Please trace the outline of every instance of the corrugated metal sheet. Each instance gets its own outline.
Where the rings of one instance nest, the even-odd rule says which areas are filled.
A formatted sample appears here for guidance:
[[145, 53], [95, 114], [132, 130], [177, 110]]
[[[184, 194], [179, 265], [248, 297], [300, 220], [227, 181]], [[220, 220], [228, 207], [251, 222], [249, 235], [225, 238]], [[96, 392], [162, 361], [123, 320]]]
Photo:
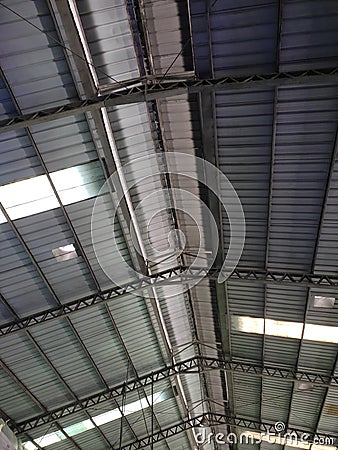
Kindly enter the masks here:
[[52, 253], [52, 249], [74, 243], [74, 238], [60, 209], [52, 210], [39, 214], [38, 221], [36, 216], [31, 216], [18, 220], [16, 224], [20, 233], [25, 240], [29, 249], [35, 258], [44, 274], [54, 290], [58, 298], [63, 301], [68, 301], [72, 298], [79, 298], [96, 290], [95, 286], [85, 262], [81, 256], [67, 261], [58, 262]]
[[86, 121], [84, 115], [78, 115], [42, 124], [36, 125], [31, 128], [32, 135], [36, 143], [44, 161], [47, 167], [50, 172], [64, 169], [96, 160], [98, 156]]
[[289, 403], [291, 396], [293, 384], [292, 382], [285, 382], [278, 380], [264, 378], [262, 381], [262, 388], [263, 392], [261, 408], [261, 413], [262, 421], [273, 422], [280, 422], [287, 423]]
[[0, 183], [3, 185], [23, 179], [40, 175], [44, 173], [43, 169], [37, 156], [25, 131], [22, 130], [1, 134], [0, 138], [1, 172]]
[[181, 74], [188, 70], [192, 71], [192, 63], [190, 49], [190, 42], [187, 3], [183, 0], [172, 1], [168, 0], [143, 0], [144, 9], [145, 27], [149, 43], [151, 56], [152, 70], [155, 75], [162, 75], [166, 74], [173, 75]]
[[[13, 232], [9, 224], [5, 223], [0, 226], [1, 233], [0, 236], [2, 241], [1, 250], [1, 277], [0, 286], [2, 294], [19, 316], [26, 316], [55, 305], [55, 301], [45, 285], [38, 272], [32, 265], [29, 257]], [[7, 320], [10, 317], [5, 312]], [[5, 311], [3, 305], [1, 310]]]
[[39, 0], [32, 2], [21, 1], [13, 2], [8, 0], [3, 3], [21, 16], [22, 18], [5, 8], [1, 8], [0, 34], [6, 45], [2, 47], [0, 55], [2, 67], [14, 93], [21, 109], [25, 112], [64, 104], [77, 98], [77, 93], [70, 74], [62, 48], [55, 40], [55, 29], [45, 1]]
[[336, 66], [338, 62], [338, 32], [337, 28], [338, 12], [338, 6], [336, 0], [323, 0], [319, 3], [314, 0], [300, 0], [294, 1], [288, 0], [283, 3], [282, 17], [280, 70], [302, 70]]
[[125, 3], [123, 0], [99, 0], [94, 3], [87, 0], [81, 0], [76, 2], [98, 77], [101, 84], [114, 83], [114, 80], [122, 81], [138, 77], [139, 73], [134, 46], [131, 34]]
[[[246, 239], [244, 249], [241, 257], [240, 264], [249, 267], [264, 267], [265, 263], [266, 231], [268, 216], [270, 173], [273, 113], [273, 103], [274, 95], [272, 89], [237, 93], [230, 92], [216, 95], [216, 113], [217, 137], [219, 168], [228, 178], [237, 192], [242, 204], [245, 216], [246, 228]], [[224, 210], [222, 216], [224, 227], [224, 242], [226, 249], [229, 242], [228, 218]]]
[[2, 338], [2, 347], [1, 354], [3, 360], [19, 379], [26, 385], [35, 397], [47, 408], [54, 408], [60, 406], [72, 400], [71, 394], [56, 377], [53, 371], [42, 357], [29, 339], [23, 334], [14, 335]]
[[200, 76], [205, 76], [211, 72], [216, 76], [253, 73], [269, 73], [274, 71], [276, 53], [277, 49], [278, 4], [276, 0], [270, 1], [258, 0], [254, 2], [246, 0], [240, 1], [215, 2], [208, 4], [202, 0], [190, 1], [195, 60], [197, 71]]
[[[335, 86], [319, 86], [318, 87], [288, 88], [279, 89], [278, 94], [276, 142], [274, 169], [272, 181], [273, 185], [269, 255], [269, 267], [279, 269], [286, 267], [290, 270], [311, 270], [312, 261], [314, 253], [317, 232], [326, 185], [331, 156], [333, 149], [337, 117], [337, 99]], [[320, 113], [316, 112], [320, 107]]]

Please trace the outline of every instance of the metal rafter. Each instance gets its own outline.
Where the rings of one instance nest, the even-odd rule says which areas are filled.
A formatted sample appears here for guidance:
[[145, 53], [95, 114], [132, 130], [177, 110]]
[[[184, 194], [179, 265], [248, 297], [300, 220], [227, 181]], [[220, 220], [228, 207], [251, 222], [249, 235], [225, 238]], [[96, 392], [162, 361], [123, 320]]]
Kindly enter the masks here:
[[[205, 268], [191, 268], [182, 266], [178, 266], [158, 273], [149, 277], [145, 277], [129, 283], [92, 294], [65, 304], [56, 306], [42, 311], [36, 314], [32, 315], [1, 325], [0, 330], [0, 337], [12, 333], [18, 332], [61, 317], [67, 317], [79, 311], [112, 301], [121, 299], [129, 295], [137, 294], [141, 295], [143, 291], [154, 285], [159, 287], [177, 283], [181, 284], [201, 277], [202, 275], [211, 279], [217, 279], [218, 273], [218, 269], [213, 269], [209, 271]], [[294, 284], [313, 288], [324, 287], [330, 289], [338, 290], [338, 277], [324, 274], [309, 274], [305, 273], [257, 270], [253, 269], [241, 269], [234, 270], [228, 281], [254, 282], [274, 284]]]
[[[199, 118], [201, 126], [202, 150], [202, 157], [219, 169], [218, 154], [218, 140], [216, 123], [215, 96], [213, 92], [205, 92], [198, 95], [199, 107]], [[231, 360], [231, 345], [229, 333], [231, 328], [230, 325], [230, 317], [228, 313], [228, 297], [225, 283], [220, 284], [216, 282], [215, 288], [216, 296], [216, 305], [211, 305], [216, 312], [215, 316], [219, 318], [220, 337], [224, 354]], [[221, 266], [225, 257], [224, 234], [221, 206], [217, 198], [208, 191], [206, 195], [211, 212], [217, 223], [220, 244], [213, 266], [217, 267]], [[228, 413], [236, 414], [235, 402], [233, 384], [233, 377], [231, 372], [224, 380], [220, 379], [224, 397], [224, 401], [228, 401], [228, 405], [226, 409]], [[208, 34], [210, 38], [209, 9], [208, 11]], [[210, 74], [213, 74], [212, 55], [210, 65]], [[233, 444], [229, 448], [236, 449], [237, 445]], [[217, 325], [215, 322], [215, 332], [217, 336]], [[209, 48], [211, 54], [211, 48]]]
[[[250, 419], [220, 414], [210, 413], [206, 413], [192, 419], [187, 419], [181, 422], [177, 423], [150, 436], [145, 437], [129, 444], [122, 446], [119, 450], [132, 450], [141, 449], [167, 438], [178, 434], [192, 428], [197, 428], [203, 426], [203, 424], [207, 423], [211, 425], [231, 425], [229, 426], [244, 428], [248, 430], [260, 431], [266, 433], [275, 434], [275, 424], [273, 423], [252, 420]], [[292, 428], [288, 428], [286, 431], [301, 440], [305, 433], [308, 437], [309, 443], [322, 439], [323, 441], [332, 439], [334, 442], [338, 442], [338, 435], [334, 434], [330, 435], [319, 433], [309, 433], [304, 430]]]
[[[276, 432], [274, 423], [265, 422], [227, 415], [211, 413], [206, 413], [190, 419], [187, 419], [177, 422], [166, 428], [137, 440], [120, 447], [120, 450], [133, 450], [142, 449], [181, 433], [194, 428], [201, 428], [206, 422], [210, 425], [230, 425], [234, 427], [238, 427], [259, 432], [275, 434]], [[305, 433], [308, 438], [307, 442], [312, 443], [318, 440], [328, 441], [332, 438], [333, 442], [338, 442], [338, 435], [336, 434], [310, 433], [304, 430], [292, 428], [288, 428], [285, 432], [292, 434], [293, 436], [297, 436], [298, 439], [302, 439]]]
[[30, 126], [99, 109], [103, 107], [109, 107], [126, 104], [144, 102], [185, 94], [192, 94], [207, 91], [217, 91], [245, 89], [255, 89], [259, 87], [273, 87], [289, 85], [293, 86], [329, 83], [334, 84], [338, 83], [338, 67], [324, 69], [299, 71], [243, 76], [229, 76], [221, 78], [200, 80], [200, 79], [161, 82], [142, 78], [135, 81], [136, 86], [121, 88], [120, 84], [112, 85], [111, 93], [85, 100], [72, 102], [65, 105], [6, 119], [0, 121], [0, 132], [5, 132]]
[[60, 419], [82, 411], [87, 411], [96, 406], [118, 398], [130, 392], [150, 386], [158, 382], [175, 376], [179, 374], [199, 373], [214, 370], [218, 370], [235, 373], [243, 373], [264, 378], [275, 378], [283, 382], [309, 382], [317, 386], [322, 386], [338, 388], [338, 376], [330, 375], [326, 375], [269, 365], [265, 366], [239, 361], [230, 361], [223, 359], [197, 356], [181, 362], [176, 363], [148, 373], [138, 377], [137, 376], [118, 385], [111, 387], [100, 393], [69, 403], [62, 407], [49, 411], [26, 420], [16, 423], [12, 421], [10, 424], [17, 433], [22, 433], [49, 423], [52, 423]]
[[[264, 265], [265, 270], [268, 271], [269, 262], [270, 238], [271, 216], [273, 197], [273, 182], [274, 168], [276, 144], [277, 126], [277, 116], [278, 94], [278, 88], [275, 88], [273, 97], [272, 126], [272, 131], [270, 164], [269, 185], [269, 190], [267, 214], [266, 231], [267, 229]], [[264, 311], [263, 315], [264, 321], [264, 328], [261, 358], [264, 364], [265, 356], [266, 342], [265, 325], [265, 321], [267, 314], [267, 286], [265, 283], [264, 288]], [[262, 419], [263, 413], [263, 390], [264, 388], [263, 383], [264, 381], [262, 377], [260, 388], [260, 396], [261, 400], [260, 405], [260, 420]], [[279, 66], [279, 39], [277, 39], [276, 60], [277, 69]], [[279, 7], [279, 19], [281, 16], [281, 1]], [[280, 32], [280, 21], [278, 24], [278, 37]]]

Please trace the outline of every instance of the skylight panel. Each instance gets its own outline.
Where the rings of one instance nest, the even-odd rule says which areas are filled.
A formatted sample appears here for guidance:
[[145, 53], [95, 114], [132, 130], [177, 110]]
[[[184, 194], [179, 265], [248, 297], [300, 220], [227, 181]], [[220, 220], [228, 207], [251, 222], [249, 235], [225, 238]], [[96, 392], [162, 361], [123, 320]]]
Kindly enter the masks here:
[[9, 216], [12, 220], [30, 216], [34, 214], [53, 209], [59, 207], [59, 204], [46, 175], [42, 175], [36, 177], [8, 184], [0, 187], [0, 200], [7, 212]]
[[52, 250], [52, 252], [58, 262], [60, 262], [72, 259], [78, 257], [77, 251], [76, 250], [73, 244], [68, 244], [64, 246], [62, 246]]
[[338, 344], [338, 327], [318, 325], [314, 324], [305, 324], [297, 322], [278, 321], [278, 320], [260, 318], [245, 316], [232, 316], [232, 329], [235, 331], [258, 334], [265, 334], [271, 336], [284, 337], [286, 338], [301, 339], [304, 330], [303, 338], [306, 340], [320, 342], [333, 343]]
[[[0, 201], [7, 212], [10, 219], [14, 220], [26, 217], [60, 207], [60, 204], [46, 175], [41, 175], [36, 177], [0, 186]], [[94, 197], [99, 193], [103, 180], [102, 170], [98, 162], [95, 161], [90, 163], [54, 172], [50, 174], [51, 179], [63, 205], [67, 205]], [[0, 212], [0, 223], [6, 223], [6, 217]]]
[[1, 210], [0, 212], [0, 224], [8, 222], [7, 221], [7, 220], [6, 218], [2, 212]]
[[[74, 424], [64, 428], [65, 433], [70, 436], [74, 436], [94, 428], [93, 421], [97, 427], [113, 421], [120, 419], [122, 415], [119, 409], [114, 409], [93, 417], [92, 420], [88, 419], [84, 421]], [[172, 395], [172, 390], [165, 390], [146, 397], [128, 404], [123, 407], [123, 412], [124, 416], [140, 411], [149, 407], [149, 404], [156, 404], [164, 401]], [[66, 439], [66, 436], [61, 431], [57, 431], [38, 438], [33, 441], [41, 447], [45, 447]], [[25, 450], [35, 450], [38, 448], [30, 441], [23, 444]]]

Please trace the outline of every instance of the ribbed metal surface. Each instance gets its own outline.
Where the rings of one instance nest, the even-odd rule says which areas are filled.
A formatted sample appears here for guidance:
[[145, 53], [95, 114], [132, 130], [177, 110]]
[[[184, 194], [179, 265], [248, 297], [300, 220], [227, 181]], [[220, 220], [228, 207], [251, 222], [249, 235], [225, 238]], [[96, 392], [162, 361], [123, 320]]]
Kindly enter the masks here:
[[0, 137], [1, 170], [1, 184], [3, 185], [22, 179], [43, 174], [43, 169], [35, 152], [24, 130], [20, 130], [2, 134]]
[[10, 95], [2, 79], [0, 79], [0, 101], [1, 99], [0, 108], [0, 115], [1, 119], [2, 119], [13, 116], [17, 113], [10, 97]]
[[310, 270], [315, 247], [316, 237], [327, 180], [336, 129], [337, 113], [337, 104], [336, 88], [332, 86], [320, 86], [304, 88], [281, 88], [278, 93], [275, 159], [272, 181], [273, 185], [273, 195], [272, 199], [269, 256], [269, 267], [279, 269], [285, 267], [296, 270]]
[[67, 261], [58, 262], [52, 253], [52, 250], [62, 246], [74, 243], [74, 238], [59, 207], [58, 209], [39, 214], [39, 219], [35, 216], [31, 216], [17, 220], [17, 227], [44, 274], [60, 300], [68, 301], [72, 298], [78, 298], [96, 290], [88, 269], [82, 257], [78, 257]]
[[303, 0], [291, 1], [283, 2], [281, 44], [281, 70], [303, 70], [308, 68], [333, 67], [338, 61], [338, 52], [337, 48], [338, 42], [337, 19], [338, 21], [338, 6], [336, 0], [324, 0], [319, 3], [314, 0]]
[[[244, 250], [241, 257], [240, 264], [249, 267], [264, 267], [265, 261], [266, 231], [268, 216], [270, 171], [272, 136], [273, 108], [273, 100], [274, 96], [272, 90], [262, 90], [240, 93], [216, 94], [217, 134], [219, 167], [233, 185], [241, 201], [245, 215], [246, 229], [246, 238]], [[228, 220], [225, 210], [222, 214], [224, 229], [224, 241], [226, 248], [229, 243], [229, 231]]]
[[33, 2], [19, 1], [14, 3], [8, 0], [3, 3], [8, 6], [23, 17], [22, 18], [2, 6], [1, 11], [0, 31], [2, 39], [6, 39], [6, 45], [2, 47], [0, 55], [2, 67], [14, 93], [21, 109], [26, 112], [41, 108], [61, 105], [77, 98], [76, 91], [64, 56], [62, 47], [55, 41], [55, 29], [45, 1], [39, 0]]
[[260, 411], [261, 392], [260, 385], [260, 379], [249, 375], [243, 374], [235, 374], [233, 378], [234, 380], [234, 390], [236, 414], [240, 417], [249, 417], [255, 419], [259, 419]]
[[115, 0], [112, 2], [108, 0], [100, 0], [93, 3], [87, 0], [81, 0], [76, 2], [96, 70], [101, 84], [114, 83], [114, 79], [120, 81], [138, 77], [139, 74], [133, 42], [130, 30], [126, 8], [124, 0]]
[[338, 238], [336, 231], [337, 227], [336, 222], [337, 222], [335, 201], [338, 187], [338, 165], [337, 156], [335, 156], [334, 163], [330, 183], [328, 187], [326, 206], [324, 211], [320, 233], [315, 263], [315, 270], [327, 273], [334, 273], [337, 271], [338, 261], [336, 254], [333, 250], [336, 246]]
[[2, 345], [2, 359], [14, 373], [29, 389], [36, 398], [47, 408], [54, 408], [72, 400], [71, 394], [69, 392], [55, 376], [55, 374], [42, 357], [29, 339], [23, 334], [3, 338]]
[[271, 1], [257, 0], [253, 2], [247, 0], [241, 1], [216, 2], [208, 7], [204, 1], [190, 1], [194, 46], [194, 50], [197, 69], [199, 74], [204, 75], [210, 71], [210, 63], [213, 64], [213, 71], [216, 76], [252, 73], [272, 72], [274, 68], [277, 42], [278, 4], [276, 0]]
[[84, 115], [79, 115], [68, 118], [61, 119], [32, 127], [32, 135], [36, 143], [44, 161], [49, 171], [53, 171], [60, 170], [89, 162], [97, 159], [97, 155]]
[[[0, 285], [2, 294], [8, 302], [20, 316], [26, 316], [55, 305], [55, 301], [46, 287], [37, 270], [31, 264], [29, 257], [12, 230], [8, 223], [0, 225], [1, 232], [0, 236], [2, 241], [1, 248], [1, 280]], [[1, 308], [5, 319], [12, 319], [5, 307], [1, 304]], [[34, 291], [34, 296], [31, 295]]]
[[312, 430], [315, 426], [317, 421], [318, 415], [325, 391], [325, 388], [317, 387], [309, 393], [295, 390], [293, 395], [290, 416], [290, 421], [291, 425], [295, 428], [299, 428], [307, 430]]
[[23, 390], [19, 388], [15, 382], [2, 370], [0, 373], [1, 390], [2, 394], [0, 402], [0, 406], [2, 410], [5, 410], [10, 417], [17, 417], [17, 420], [24, 420], [30, 417], [41, 413], [41, 409], [34, 403]]
[[268, 379], [264, 378], [262, 382], [262, 387], [263, 393], [262, 397], [261, 412], [262, 421], [275, 422], [281, 422], [286, 423], [288, 415], [288, 409], [292, 391], [293, 383], [281, 382], [278, 380]]
[[183, 73], [187, 70], [192, 70], [192, 64], [190, 50], [190, 42], [188, 30], [189, 25], [187, 15], [188, 11], [186, 2], [181, 0], [176, 1], [164, 0], [146, 0], [143, 2], [144, 8], [144, 15], [148, 40], [150, 44], [151, 58], [153, 73], [157, 75], [162, 74], [174, 75]]
[[306, 307], [307, 295], [307, 289], [305, 288], [291, 286], [279, 287], [280, 286], [267, 285], [266, 292], [266, 318], [276, 320], [282, 320], [290, 322], [303, 322], [304, 316], [304, 311]]

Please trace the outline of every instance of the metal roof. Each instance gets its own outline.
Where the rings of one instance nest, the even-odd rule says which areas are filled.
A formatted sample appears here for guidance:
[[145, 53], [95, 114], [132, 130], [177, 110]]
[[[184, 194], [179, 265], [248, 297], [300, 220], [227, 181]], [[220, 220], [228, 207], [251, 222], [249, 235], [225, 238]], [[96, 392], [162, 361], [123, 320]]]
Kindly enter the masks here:
[[[337, 240], [338, 6], [336, 0], [212, 0], [97, 0], [0, 0], [1, 71], [0, 75], [0, 243], [0, 415], [19, 437], [25, 449], [90, 450], [121, 449], [196, 450], [245, 450], [246, 443], [218, 440], [217, 433], [225, 437], [278, 430], [277, 422], [288, 431], [308, 434], [309, 443], [337, 446], [338, 406]], [[219, 283], [216, 278], [239, 230], [230, 212], [220, 205], [221, 196], [232, 206], [233, 199], [220, 180], [225, 174], [238, 196], [245, 216], [246, 238], [238, 263], [225, 282]], [[330, 307], [317, 307], [313, 296], [334, 297]], [[257, 444], [257, 435], [251, 446], [260, 450], [273, 448], [266, 436]], [[294, 448], [282, 436], [274, 445], [282, 450]], [[218, 169], [210, 181], [207, 163]], [[212, 437], [199, 443], [197, 432]], [[214, 240], [219, 243], [209, 267]], [[207, 208], [216, 221], [213, 229]], [[35, 191], [27, 182], [36, 182]]]

